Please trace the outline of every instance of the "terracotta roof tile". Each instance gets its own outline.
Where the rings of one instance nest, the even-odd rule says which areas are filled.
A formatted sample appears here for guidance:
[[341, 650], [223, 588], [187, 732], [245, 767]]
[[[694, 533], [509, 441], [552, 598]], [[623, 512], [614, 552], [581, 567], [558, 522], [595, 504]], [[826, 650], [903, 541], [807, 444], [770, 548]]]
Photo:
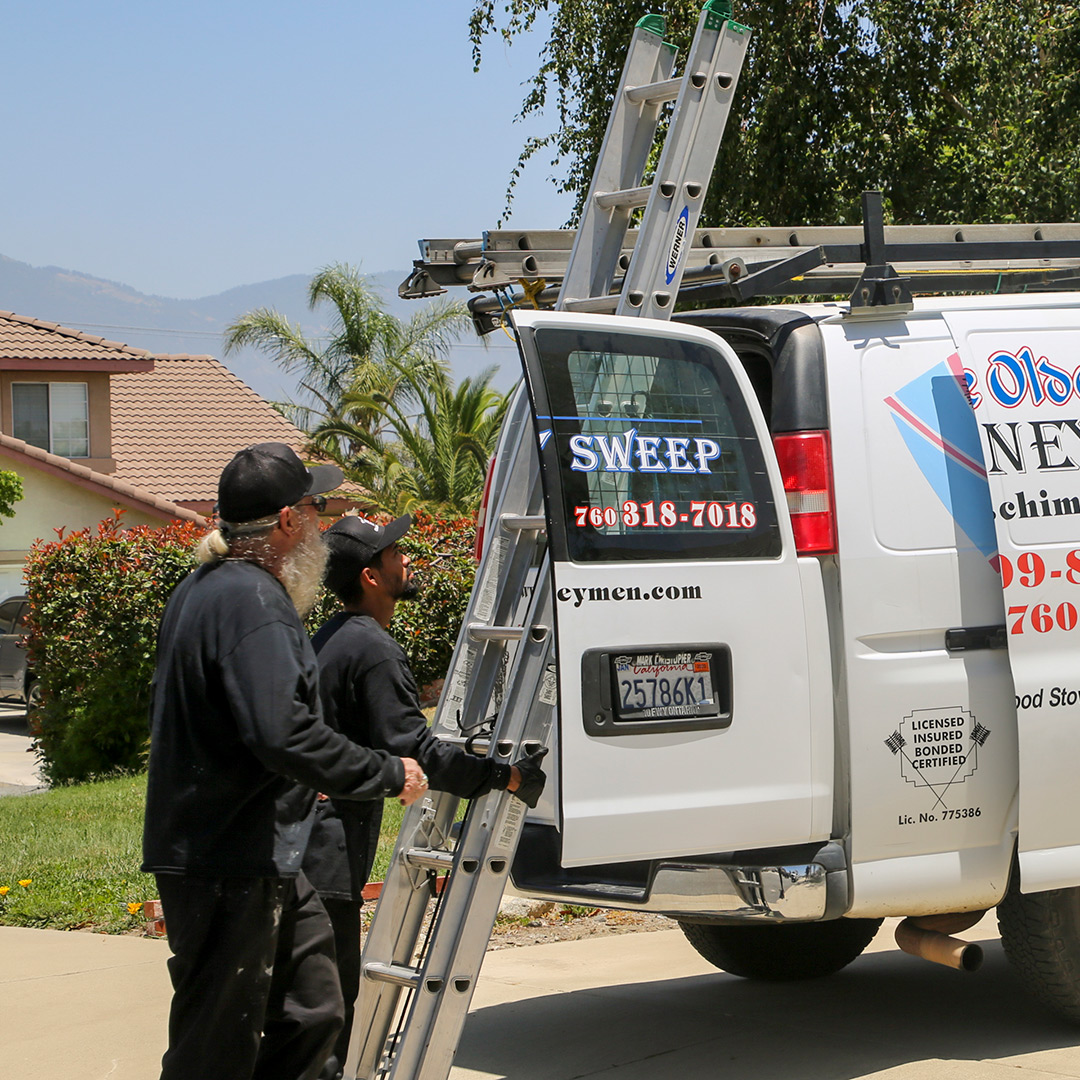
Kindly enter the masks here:
[[157, 355], [152, 372], [113, 374], [110, 379], [112, 406], [112, 452], [117, 464], [115, 476], [163, 498], [182, 502], [215, 501], [219, 472], [238, 449], [261, 441], [281, 441], [300, 452], [305, 438], [297, 428], [211, 356]]
[[15, 360], [149, 360], [153, 358], [150, 352], [111, 341], [52, 323], [0, 310], [0, 359]]

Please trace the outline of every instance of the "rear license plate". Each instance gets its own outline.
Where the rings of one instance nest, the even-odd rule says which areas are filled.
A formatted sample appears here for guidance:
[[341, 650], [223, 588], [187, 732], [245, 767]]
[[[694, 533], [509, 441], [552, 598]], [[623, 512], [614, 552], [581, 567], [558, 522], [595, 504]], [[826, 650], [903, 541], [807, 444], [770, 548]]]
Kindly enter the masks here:
[[616, 720], [707, 717], [719, 715], [719, 707], [714, 687], [713, 654], [709, 652], [671, 652], [618, 654], [612, 656], [613, 680], [617, 696], [614, 711]]

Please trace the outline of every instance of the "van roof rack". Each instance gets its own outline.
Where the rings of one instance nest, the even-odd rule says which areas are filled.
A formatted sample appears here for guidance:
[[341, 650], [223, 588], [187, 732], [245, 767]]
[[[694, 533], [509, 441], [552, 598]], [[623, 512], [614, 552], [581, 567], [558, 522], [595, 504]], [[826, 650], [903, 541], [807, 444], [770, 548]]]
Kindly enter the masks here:
[[[1080, 289], [1080, 223], [933, 225], [884, 226], [880, 191], [868, 191], [862, 195], [863, 225], [784, 228], [700, 228], [695, 231], [678, 297], [679, 301], [747, 301], [755, 297], [849, 295], [852, 314], [910, 310], [912, 294], [1007, 293]], [[469, 304], [479, 334], [500, 327], [505, 310], [522, 305], [545, 307], [556, 303], [576, 231], [497, 230], [484, 232], [480, 239], [421, 239], [421, 258], [398, 291], [402, 299], [438, 295], [451, 286], [463, 286], [478, 294]], [[623, 280], [616, 276], [608, 296], [591, 298], [590, 310], [614, 312]], [[629, 230], [619, 260], [620, 272], [629, 267], [638, 231]]]

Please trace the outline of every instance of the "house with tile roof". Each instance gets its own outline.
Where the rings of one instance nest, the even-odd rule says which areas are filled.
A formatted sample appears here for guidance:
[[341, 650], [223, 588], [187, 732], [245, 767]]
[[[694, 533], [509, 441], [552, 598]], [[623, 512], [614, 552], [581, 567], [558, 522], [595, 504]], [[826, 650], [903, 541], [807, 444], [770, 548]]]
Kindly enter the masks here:
[[112, 408], [112, 454], [116, 464], [116, 476], [148, 493], [205, 516], [212, 512], [220, 471], [236, 450], [263, 440], [283, 442], [300, 452], [305, 438], [295, 426], [212, 356], [155, 355], [153, 369], [125, 372], [111, 378], [110, 392]]
[[23, 560], [36, 537], [52, 538], [57, 528], [72, 530], [95, 524], [119, 508], [129, 524], [162, 524], [175, 519], [200, 522], [212, 511], [220, 470], [238, 448], [260, 441], [282, 441], [300, 451], [304, 435], [213, 357], [157, 355], [40, 320], [0, 311], [0, 468], [14, 471], [23, 479], [24, 498], [16, 504], [14, 519], [0, 519], [0, 594], [17, 590]]

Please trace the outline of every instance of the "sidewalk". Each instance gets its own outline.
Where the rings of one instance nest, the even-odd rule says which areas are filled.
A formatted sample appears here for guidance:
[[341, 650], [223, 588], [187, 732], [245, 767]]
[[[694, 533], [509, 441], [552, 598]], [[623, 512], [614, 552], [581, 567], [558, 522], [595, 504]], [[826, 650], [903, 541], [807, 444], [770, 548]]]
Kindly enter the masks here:
[[[1005, 963], [991, 915], [964, 937], [985, 942], [987, 961], [976, 975], [960, 974], [899, 953], [891, 943], [891, 919], [863, 958], [831, 979], [795, 984], [750, 983], [717, 971], [700, 959], [677, 930], [575, 941], [493, 952], [487, 956], [452, 1075], [453, 1080], [574, 1080], [583, 1076], [600, 1080], [711, 1080], [752, 1076], [756, 1080], [1057, 1080], [1080, 1076], [1080, 1030], [1050, 1018], [1021, 992]], [[5, 1074], [24, 1080], [51, 1080], [74, 1075], [86, 1080], [153, 1080], [164, 1045], [169, 992], [164, 941], [0, 927], [0, 1048]]]

